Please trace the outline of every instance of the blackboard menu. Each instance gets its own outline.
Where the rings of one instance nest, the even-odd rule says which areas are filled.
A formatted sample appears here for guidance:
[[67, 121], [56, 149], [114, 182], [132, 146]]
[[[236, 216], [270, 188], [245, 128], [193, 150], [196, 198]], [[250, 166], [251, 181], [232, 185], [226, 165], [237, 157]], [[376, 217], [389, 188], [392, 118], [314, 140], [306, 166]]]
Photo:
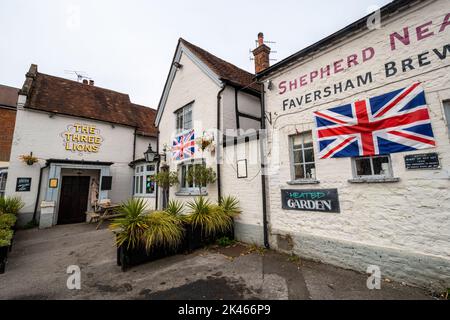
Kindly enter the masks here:
[[32, 178], [19, 178], [21, 177], [17, 178], [16, 188], [16, 192], [29, 192], [31, 189], [31, 182]]
[[421, 154], [409, 155], [405, 156], [405, 163], [406, 169], [439, 169], [440, 165], [439, 158], [437, 153], [430, 153], [426, 154]]
[[323, 212], [340, 213], [340, 208], [337, 189], [321, 189], [319, 190], [281, 190], [282, 208], [286, 210], [309, 211]]

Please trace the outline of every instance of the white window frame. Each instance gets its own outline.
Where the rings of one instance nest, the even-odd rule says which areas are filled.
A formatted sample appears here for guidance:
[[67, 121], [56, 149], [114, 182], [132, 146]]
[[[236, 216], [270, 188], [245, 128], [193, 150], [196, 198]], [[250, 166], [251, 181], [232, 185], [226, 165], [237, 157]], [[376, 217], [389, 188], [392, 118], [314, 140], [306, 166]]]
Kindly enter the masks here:
[[[179, 177], [180, 184], [179, 185], [179, 193], [184, 194], [199, 194], [199, 188], [198, 186], [194, 184], [193, 186], [184, 186], [185, 184], [183, 180], [183, 168], [186, 168], [185, 171], [186, 176], [187, 174], [190, 166], [197, 165], [201, 164], [202, 165], [206, 167], [206, 163], [205, 159], [195, 159], [193, 160], [188, 160], [183, 162], [178, 165]], [[202, 186], [202, 194], [206, 194], [207, 192], [207, 186]]]
[[[355, 157], [351, 158], [352, 162], [352, 166], [353, 178], [356, 179], [378, 179], [393, 178], [393, 173], [392, 162], [390, 154], [386, 155], [366, 156], [359, 157]], [[388, 160], [388, 163], [387, 168], [388, 172], [385, 174], [374, 174], [374, 167], [373, 160], [377, 158], [384, 158], [385, 156]], [[357, 160], [361, 160], [364, 159], [370, 159], [371, 171], [372, 175], [358, 175], [358, 173], [356, 163]]]
[[152, 197], [156, 195], [156, 184], [154, 187], [153, 192], [147, 193], [146, 187], [147, 177], [156, 175], [156, 163], [142, 163], [135, 166], [134, 170], [133, 189], [133, 193], [135, 197]]
[[0, 198], [3, 197], [4, 197], [5, 193], [7, 177], [8, 172], [5, 170], [0, 170]]
[[[289, 136], [289, 150], [290, 156], [291, 178], [292, 182], [316, 181], [317, 181], [316, 160], [314, 146], [312, 131], [306, 131]], [[309, 178], [302, 178], [298, 179], [295, 175], [295, 166], [302, 165], [305, 173], [306, 173], [306, 165], [311, 165], [312, 163], [314, 166], [314, 175]], [[312, 146], [307, 148], [304, 147], [304, 139], [302, 139], [301, 148], [294, 148], [294, 139], [299, 136], [304, 136], [309, 133], [311, 136], [311, 142]], [[305, 155], [305, 150], [312, 150], [313, 156], [313, 162], [306, 162]], [[303, 162], [295, 163], [295, 151], [301, 151], [302, 153]]]
[[[193, 129], [193, 103], [191, 103], [175, 111], [175, 124], [176, 130], [178, 134], [183, 132], [189, 130]], [[187, 127], [186, 116], [186, 115], [190, 112], [191, 116], [191, 121], [187, 123], [191, 124]], [[179, 123], [182, 122], [181, 124]]]

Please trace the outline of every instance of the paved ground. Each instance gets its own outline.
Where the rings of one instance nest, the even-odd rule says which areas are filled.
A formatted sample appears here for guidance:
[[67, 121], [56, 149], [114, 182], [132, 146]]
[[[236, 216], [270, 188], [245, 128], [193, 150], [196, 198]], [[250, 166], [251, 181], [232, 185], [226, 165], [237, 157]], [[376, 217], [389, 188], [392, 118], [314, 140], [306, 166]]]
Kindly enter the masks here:
[[[258, 251], [248, 252], [252, 248], [241, 245], [225, 249], [211, 248], [207, 250], [201, 250], [189, 255], [180, 255], [135, 267], [124, 273], [120, 269], [116, 264], [116, 254], [112, 233], [106, 229], [96, 231], [93, 225], [79, 224], [81, 225], [60, 226], [47, 230], [31, 230], [18, 232], [17, 239], [9, 260], [6, 273], [0, 276], [0, 299], [193, 299], [368, 299], [431, 299], [427, 292], [392, 282], [382, 282], [382, 290], [367, 290], [366, 285], [366, 275], [321, 264], [308, 261], [294, 261], [287, 256], [270, 251], [262, 253]], [[81, 290], [68, 290], [66, 286], [67, 277], [66, 270], [69, 265], [78, 265], [81, 269]]]

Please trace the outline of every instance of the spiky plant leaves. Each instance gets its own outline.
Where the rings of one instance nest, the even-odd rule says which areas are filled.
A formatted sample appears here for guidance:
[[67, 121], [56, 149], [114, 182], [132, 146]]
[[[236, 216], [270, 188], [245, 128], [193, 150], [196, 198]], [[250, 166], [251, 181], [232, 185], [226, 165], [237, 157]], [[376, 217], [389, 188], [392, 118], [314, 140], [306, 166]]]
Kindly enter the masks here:
[[183, 213], [184, 208], [184, 204], [182, 202], [174, 200], [170, 200], [168, 204], [166, 209], [164, 211], [174, 216], [181, 216]]
[[20, 197], [8, 197], [4, 198], [0, 198], [0, 214], [12, 214], [17, 215], [22, 208], [23, 208], [25, 204], [21, 199]]
[[12, 228], [15, 224], [17, 220], [17, 218], [15, 215], [11, 214], [1, 214], [0, 217], [0, 229], [8, 229]]
[[147, 216], [147, 228], [144, 234], [145, 243], [147, 251], [151, 251], [155, 246], [161, 246], [165, 248], [175, 248], [181, 243], [183, 236], [184, 231], [181, 220], [176, 216], [164, 211], [155, 211]]
[[116, 245], [121, 246], [127, 243], [127, 248], [136, 248], [143, 240], [144, 233], [148, 228], [146, 209], [146, 205], [144, 199], [130, 199], [122, 204], [118, 211], [126, 216], [115, 219], [110, 225], [110, 229], [121, 229], [121, 232], [116, 237]]
[[4, 229], [0, 229], [0, 247], [8, 246], [11, 244], [11, 240], [13, 236], [13, 232], [12, 230]]
[[220, 204], [224, 211], [227, 215], [233, 218], [235, 218], [242, 213], [242, 212], [239, 207], [239, 202], [237, 198], [232, 196], [222, 197]]
[[190, 213], [186, 219], [193, 227], [200, 227], [205, 236], [213, 235], [220, 232], [224, 232], [230, 229], [232, 224], [232, 219], [226, 215], [222, 207], [213, 204], [207, 199], [203, 197], [199, 197], [187, 203]]

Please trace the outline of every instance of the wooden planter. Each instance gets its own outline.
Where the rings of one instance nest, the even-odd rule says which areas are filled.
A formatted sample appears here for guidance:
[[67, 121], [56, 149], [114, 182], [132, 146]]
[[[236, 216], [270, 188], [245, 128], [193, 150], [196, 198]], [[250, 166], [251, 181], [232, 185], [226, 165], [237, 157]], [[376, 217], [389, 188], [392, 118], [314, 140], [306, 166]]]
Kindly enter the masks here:
[[10, 246], [2, 246], [4, 247], [0, 247], [0, 274], [2, 274], [5, 272], [5, 268], [6, 266], [8, 253], [10, 250]]
[[122, 271], [125, 271], [131, 267], [150, 262], [174, 255], [193, 251], [214, 243], [219, 239], [226, 236], [231, 239], [234, 239], [234, 224], [228, 232], [209, 236], [205, 236], [200, 227], [193, 228], [191, 225], [185, 224], [184, 227], [185, 230], [182, 242], [180, 244], [177, 248], [154, 247], [152, 250], [148, 251], [143, 246], [138, 248], [130, 249], [127, 248], [128, 244], [125, 244], [117, 248], [117, 265], [121, 267]]

